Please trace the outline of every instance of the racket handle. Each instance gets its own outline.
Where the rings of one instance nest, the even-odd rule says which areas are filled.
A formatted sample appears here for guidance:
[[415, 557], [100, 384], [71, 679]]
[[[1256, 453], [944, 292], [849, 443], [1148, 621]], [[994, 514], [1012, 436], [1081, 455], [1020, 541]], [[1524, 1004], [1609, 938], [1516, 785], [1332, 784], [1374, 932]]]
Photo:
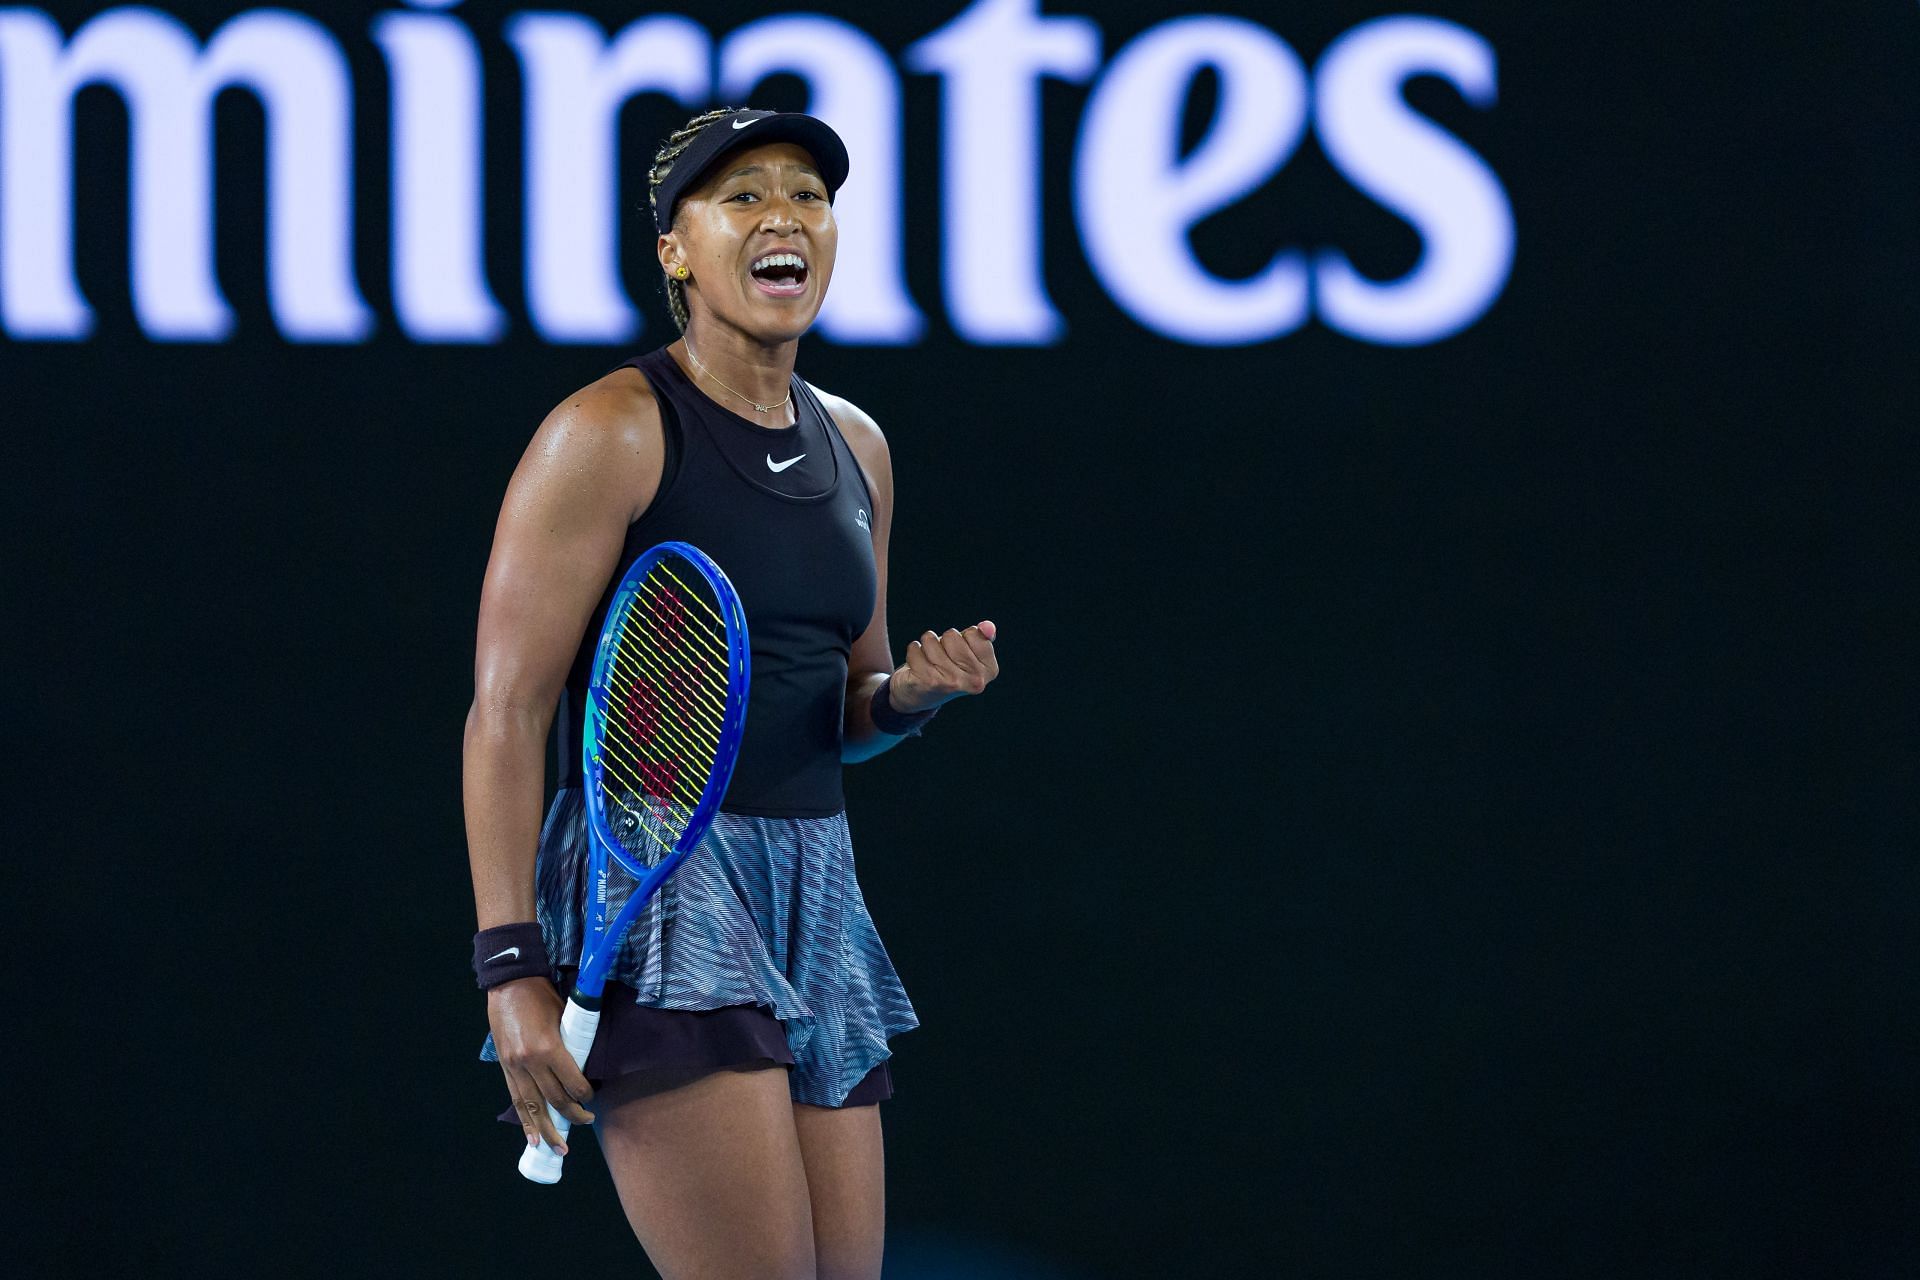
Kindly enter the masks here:
[[[566, 1003], [560, 1025], [562, 1040], [577, 1067], [583, 1070], [596, 1035], [601, 1013], [596, 1009], [586, 1009], [570, 998]], [[519, 1161], [519, 1172], [530, 1181], [550, 1185], [561, 1180], [564, 1156], [541, 1140], [526, 1147]], [[570, 1131], [570, 1121], [549, 1104], [547, 1109], [550, 1120], [563, 1142]]]

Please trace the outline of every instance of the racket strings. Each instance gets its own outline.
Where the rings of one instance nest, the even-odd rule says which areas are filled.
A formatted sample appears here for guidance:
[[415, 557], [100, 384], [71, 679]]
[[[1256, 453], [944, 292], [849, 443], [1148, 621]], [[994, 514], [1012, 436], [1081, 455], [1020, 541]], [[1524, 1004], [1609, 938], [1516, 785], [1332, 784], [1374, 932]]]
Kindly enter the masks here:
[[[662, 706], [656, 693], [639, 700], [630, 692], [625, 706], [616, 705], [611, 709], [621, 712], [627, 743], [650, 746], [657, 741], [669, 742], [690, 758], [710, 754], [717, 748], [719, 729], [693, 722], [697, 715], [685, 701], [669, 706]], [[659, 677], [644, 664], [640, 664], [641, 669], [630, 674], [629, 690], [658, 689]], [[641, 759], [635, 758], [630, 761], [637, 769]]]
[[686, 729], [696, 733], [698, 739], [718, 739], [724, 714], [725, 664], [716, 665], [699, 650], [687, 647], [682, 636], [663, 632], [661, 643], [637, 645], [616, 653], [616, 660], [625, 663], [632, 675], [672, 702]]
[[699, 798], [698, 788], [684, 767], [679, 748], [658, 738], [651, 742], [629, 738], [623, 728], [611, 728], [602, 741], [603, 786], [608, 798], [626, 812], [647, 818], [647, 834], [671, 841], [684, 828], [687, 816]]
[[[637, 621], [643, 623], [636, 632], [651, 631], [662, 644], [681, 647], [680, 657], [702, 675], [704, 683], [689, 686], [682, 677], [682, 687], [706, 695], [708, 703], [717, 713], [724, 704], [725, 683], [714, 683], [729, 663], [723, 637], [717, 641], [705, 632], [705, 628], [691, 629], [685, 610], [670, 600], [643, 591], [636, 592], [629, 602], [629, 610], [639, 616], [628, 620], [631, 628]], [[616, 660], [638, 655], [630, 655], [623, 644], [615, 653]]]
[[[724, 636], [724, 623], [696, 618], [686, 608], [686, 598], [672, 589], [648, 581], [634, 598], [645, 605], [663, 634], [690, 641], [705, 650], [715, 660], [724, 665], [727, 660]], [[711, 632], [715, 627], [720, 629], [717, 637]], [[648, 587], [657, 588], [649, 592]]]
[[[645, 701], [638, 700], [630, 693], [624, 706], [617, 705], [611, 709], [621, 712], [628, 722], [622, 725], [633, 740], [650, 743], [657, 737], [670, 739], [683, 750], [696, 753], [711, 749], [718, 736], [717, 730], [702, 733], [703, 726], [681, 727], [668, 717], [674, 713], [690, 718], [689, 709], [684, 705], [663, 708], [657, 699], [657, 694], [649, 695]], [[658, 677], [647, 671], [641, 670], [628, 674], [629, 690], [653, 689]]]
[[677, 587], [681, 599], [690, 600], [705, 613], [713, 628], [712, 633], [721, 637], [721, 651], [724, 656], [725, 647], [726, 623], [720, 612], [709, 600], [707, 591], [697, 591], [685, 583], [666, 562], [662, 561], [655, 567]]
[[674, 848], [691, 820], [721, 745], [729, 667], [725, 625], [718, 609], [661, 561], [623, 603], [620, 625], [602, 686], [601, 789], [616, 837], [649, 866]]
[[629, 681], [654, 689], [657, 693], [663, 690], [675, 699], [675, 710], [693, 722], [689, 727], [707, 732], [717, 738], [724, 705], [716, 705], [699, 685], [689, 685], [687, 676], [682, 672], [666, 668], [652, 655], [644, 653], [627, 654], [616, 651], [614, 662]]
[[639, 808], [627, 802], [630, 797], [608, 794], [609, 814], [618, 814], [609, 825], [625, 850], [638, 865], [652, 866], [675, 848], [691, 814], [690, 807], [665, 805], [658, 797], [644, 796]]
[[623, 782], [640, 784], [635, 790], [646, 790], [670, 799], [677, 794], [676, 783], [681, 771], [678, 766], [687, 756], [687, 748], [678, 736], [663, 732], [653, 735], [632, 734], [623, 730], [613, 730], [606, 735], [607, 753], [620, 768]]
[[[705, 750], [717, 743], [724, 711], [726, 661], [724, 647], [716, 647], [710, 638], [690, 629], [685, 612], [674, 600], [655, 598], [642, 591], [630, 600], [619, 641], [613, 652], [614, 663], [636, 691], [638, 705], [650, 713], [658, 710], [662, 693], [670, 699], [679, 718], [678, 726], [655, 715], [642, 718], [646, 729], [681, 727], [695, 734], [694, 745]], [[719, 653], [718, 663], [690, 642], [705, 641], [704, 649]], [[629, 708], [636, 706], [636, 698], [628, 698]]]
[[634, 599], [663, 640], [684, 647], [684, 655], [689, 662], [697, 660], [725, 668], [728, 661], [723, 635], [717, 638], [708, 633], [708, 624], [703, 620], [693, 618], [678, 601], [668, 595], [641, 591]]
[[693, 788], [678, 786], [676, 772], [660, 768], [656, 762], [647, 762], [651, 767], [629, 762], [625, 751], [614, 751], [611, 759], [603, 755], [601, 788], [608, 813], [621, 815], [611, 826], [625, 848], [649, 865], [671, 850], [688, 823], [699, 796], [685, 794]]

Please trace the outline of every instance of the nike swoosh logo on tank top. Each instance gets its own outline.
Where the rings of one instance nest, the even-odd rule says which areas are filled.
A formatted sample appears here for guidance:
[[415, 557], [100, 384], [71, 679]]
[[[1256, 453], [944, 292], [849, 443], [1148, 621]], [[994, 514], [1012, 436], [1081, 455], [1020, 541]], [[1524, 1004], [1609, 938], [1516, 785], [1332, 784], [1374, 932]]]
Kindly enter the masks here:
[[752, 485], [791, 499], [814, 500], [833, 490], [836, 479], [835, 451], [830, 448], [824, 434], [826, 428], [811, 401], [795, 395], [796, 421], [791, 427], [767, 428], [714, 402], [702, 407], [710, 438], [730, 466]]
[[[790, 383], [796, 426], [769, 429], [734, 412], [700, 390], [670, 350], [664, 346], [627, 362], [645, 376], [659, 405], [666, 456], [660, 488], [627, 530], [621, 564], [661, 541], [684, 540], [704, 550], [722, 567], [739, 593], [754, 644], [749, 712], [736, 770], [722, 805], [723, 812], [760, 816], [825, 817], [844, 811], [841, 756], [847, 672], [851, 646], [870, 622], [877, 591], [875, 551], [861, 514], [871, 523], [873, 500], [856, 457], [817, 394], [798, 376]], [[595, 637], [584, 637], [565, 686], [560, 779], [577, 785], [580, 772], [579, 726], [595, 654]], [[617, 583], [610, 580], [601, 608]]]

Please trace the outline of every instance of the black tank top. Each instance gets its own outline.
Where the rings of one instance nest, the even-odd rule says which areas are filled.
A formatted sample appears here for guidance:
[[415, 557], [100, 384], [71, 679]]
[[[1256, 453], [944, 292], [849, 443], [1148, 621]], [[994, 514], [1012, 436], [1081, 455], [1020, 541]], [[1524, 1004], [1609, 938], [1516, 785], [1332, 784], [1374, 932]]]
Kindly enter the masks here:
[[759, 816], [825, 817], [843, 810], [841, 749], [849, 648], [871, 619], [878, 582], [870, 531], [872, 502], [858, 463], [833, 421], [807, 384], [796, 375], [790, 381], [797, 422], [790, 428], [766, 428], [726, 410], [695, 388], [665, 347], [624, 362], [647, 376], [659, 409], [666, 442], [661, 485], [648, 509], [629, 527], [617, 572], [604, 593], [572, 667], [556, 728], [562, 786], [580, 785], [580, 718], [600, 625], [622, 573], [645, 549], [665, 540], [684, 540], [706, 552], [728, 576], [742, 600], [751, 643], [751, 680], [745, 732], [737, 766], [722, 807], [725, 811]]

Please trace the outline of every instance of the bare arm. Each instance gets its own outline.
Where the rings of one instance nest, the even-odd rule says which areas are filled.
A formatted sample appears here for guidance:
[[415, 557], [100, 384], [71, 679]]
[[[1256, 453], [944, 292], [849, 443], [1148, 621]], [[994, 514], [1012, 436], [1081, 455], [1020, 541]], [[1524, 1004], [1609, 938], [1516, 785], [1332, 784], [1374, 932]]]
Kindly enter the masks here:
[[[660, 478], [663, 448], [657, 411], [640, 375], [623, 370], [582, 391], [548, 415], [520, 462], [503, 502], [482, 590], [476, 650], [474, 701], [466, 722], [463, 752], [463, 797], [478, 924], [482, 928], [535, 919], [534, 864], [541, 814], [546, 739], [566, 674], [619, 558], [628, 524], [651, 500]], [[557, 1036], [558, 996], [543, 979], [521, 979], [489, 991], [489, 1015], [516, 1104], [545, 1097], [582, 1124], [586, 1113], [562, 1100], [587, 1093]]]
[[873, 616], [850, 650], [844, 717], [842, 760], [848, 764], [868, 759], [895, 746], [904, 738], [882, 733], [873, 726], [869, 712], [873, 692], [894, 670], [886, 622], [889, 548], [893, 499], [890, 455], [882, 432], [870, 417], [842, 398], [824, 397], [860, 465], [874, 504], [871, 533], [877, 572], [877, 587]]
[[[877, 588], [873, 616], [851, 648], [844, 713], [842, 761], [849, 764], [869, 759], [904, 741], [902, 736], [884, 733], [873, 724], [870, 709], [874, 691], [895, 673], [886, 624], [893, 489], [890, 456], [883, 434], [870, 416], [844, 399], [821, 392], [821, 396], [858, 460], [875, 504], [871, 529], [877, 573]], [[905, 713], [933, 707], [960, 695], [980, 693], [999, 671], [993, 649], [994, 625], [984, 621], [963, 631], [951, 630], [940, 636], [930, 630], [909, 645], [908, 661], [889, 693], [892, 704]]]

